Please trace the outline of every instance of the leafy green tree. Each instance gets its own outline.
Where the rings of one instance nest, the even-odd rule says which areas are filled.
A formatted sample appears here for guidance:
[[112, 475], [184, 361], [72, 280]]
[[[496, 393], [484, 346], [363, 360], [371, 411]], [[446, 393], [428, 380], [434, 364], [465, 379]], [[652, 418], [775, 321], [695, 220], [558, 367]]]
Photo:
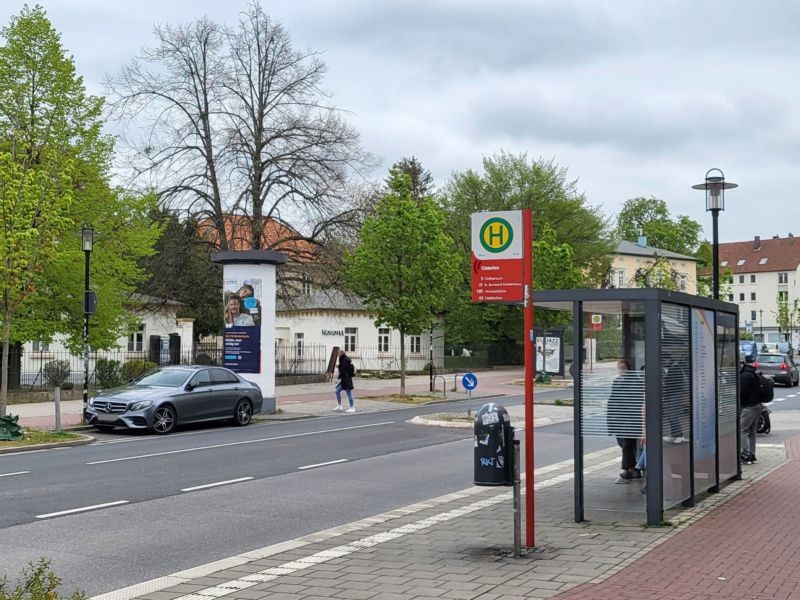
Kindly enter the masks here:
[[454, 251], [452, 239], [445, 233], [445, 216], [431, 197], [416, 200], [413, 196], [411, 178], [396, 167], [390, 172], [389, 191], [378, 204], [374, 215], [366, 220], [362, 228], [360, 242], [354, 251], [345, 258], [344, 279], [350, 289], [364, 300], [367, 309], [377, 314], [376, 325], [393, 327], [400, 332], [401, 376], [401, 394], [405, 395], [405, 335], [422, 332], [438, 314], [445, 309], [459, 281], [458, 258]]
[[[581, 285], [593, 285], [599, 283], [608, 267], [613, 246], [609, 240], [607, 225], [599, 211], [589, 206], [574, 180], [569, 180], [567, 170], [550, 161], [531, 161], [525, 154], [515, 155], [503, 152], [483, 159], [483, 173], [468, 171], [454, 174], [443, 192], [441, 201], [448, 217], [448, 230], [456, 242], [460, 257], [464, 291], [447, 316], [446, 329], [448, 340], [455, 343], [498, 342], [508, 344], [518, 344], [522, 336], [521, 311], [515, 306], [471, 303], [469, 294], [471, 267], [471, 213], [485, 211], [518, 210], [530, 207], [534, 212], [534, 241], [538, 240], [541, 232], [549, 231], [547, 246], [539, 247], [542, 251], [551, 246], [558, 248], [565, 244], [571, 248], [573, 266], [583, 274]], [[541, 257], [534, 255], [534, 273], [557, 273], [560, 266], [558, 253], [545, 252]], [[536, 288], [563, 287], [566, 282], [536, 277]]]
[[638, 287], [646, 288], [658, 288], [676, 291], [679, 289], [679, 279], [680, 275], [673, 269], [669, 260], [665, 257], [658, 257], [650, 264], [637, 270], [634, 275], [635, 280]]
[[[575, 263], [573, 247], [564, 242], [558, 244], [555, 232], [548, 223], [543, 223], [533, 243], [533, 254], [534, 258], [533, 271], [534, 289], [574, 289], [582, 286], [585, 280], [584, 273]], [[564, 321], [567, 317], [562, 313], [539, 308], [536, 312], [536, 325], [546, 328]]]
[[773, 312], [780, 331], [785, 334], [791, 339], [791, 334], [796, 326], [800, 313], [797, 299], [793, 303], [789, 303], [788, 296], [785, 292], [782, 295], [779, 291], [776, 298], [776, 311]]
[[649, 246], [687, 255], [695, 255], [698, 249], [702, 228], [700, 224], [687, 216], [679, 214], [675, 219], [671, 216], [665, 201], [653, 197], [649, 198], [640, 197], [627, 200], [617, 218], [615, 234], [618, 239], [636, 242], [639, 235], [645, 235]]
[[[147, 196], [131, 196], [108, 185], [113, 146], [111, 138], [102, 134], [102, 99], [86, 94], [83, 82], [42, 7], [25, 8], [2, 29], [3, 44], [0, 48], [0, 180], [3, 210], [11, 211], [3, 226], [4, 291], [3, 327], [6, 341], [48, 340], [58, 333], [64, 333], [73, 350], [81, 346], [83, 315], [83, 258], [78, 234], [82, 223], [91, 223], [100, 234], [92, 256], [92, 285], [101, 300], [99, 310], [92, 320], [92, 346], [103, 347], [114, 343], [129, 321], [124, 305], [127, 294], [141, 275], [136, 262], [150, 252], [160, 229], [146, 218], [154, 198]], [[0, 397], [7, 393], [7, 373], [4, 369]]]

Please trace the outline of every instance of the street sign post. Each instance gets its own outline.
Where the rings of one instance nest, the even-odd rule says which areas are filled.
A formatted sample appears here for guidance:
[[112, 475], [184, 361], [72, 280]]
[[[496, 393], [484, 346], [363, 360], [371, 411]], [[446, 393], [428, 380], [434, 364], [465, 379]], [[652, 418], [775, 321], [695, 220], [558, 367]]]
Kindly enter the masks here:
[[471, 214], [472, 268], [472, 301], [517, 304], [523, 304], [524, 328], [523, 337], [525, 372], [525, 450], [526, 496], [525, 500], [526, 522], [526, 548], [534, 547], [535, 516], [534, 511], [534, 485], [533, 386], [535, 351], [533, 333], [534, 322], [532, 277], [533, 273], [533, 240], [532, 213], [529, 208], [519, 211], [506, 211], [475, 213]]
[[478, 380], [476, 375], [472, 373], [466, 373], [462, 378], [462, 385], [468, 394], [468, 416], [471, 416], [471, 402], [472, 392], [477, 386]]

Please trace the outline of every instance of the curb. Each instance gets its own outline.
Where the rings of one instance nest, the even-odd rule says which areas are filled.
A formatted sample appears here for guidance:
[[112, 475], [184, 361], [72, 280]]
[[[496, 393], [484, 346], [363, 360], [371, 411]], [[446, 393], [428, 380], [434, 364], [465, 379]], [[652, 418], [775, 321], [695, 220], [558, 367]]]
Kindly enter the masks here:
[[[473, 423], [458, 421], [449, 421], [424, 418], [426, 417], [417, 416], [405, 422], [419, 425], [455, 428], [473, 428]], [[534, 428], [551, 425], [557, 423], [563, 422], [570, 419], [561, 420], [545, 417], [534, 419]], [[512, 418], [512, 424], [516, 429], [525, 430], [525, 421], [514, 421]]]
[[5, 454], [10, 454], [23, 452], [45, 450], [59, 448], [85, 445], [92, 443], [97, 440], [92, 436], [81, 434], [77, 434], [82, 436], [83, 439], [32, 445], [18, 447], [0, 448], [0, 455]]

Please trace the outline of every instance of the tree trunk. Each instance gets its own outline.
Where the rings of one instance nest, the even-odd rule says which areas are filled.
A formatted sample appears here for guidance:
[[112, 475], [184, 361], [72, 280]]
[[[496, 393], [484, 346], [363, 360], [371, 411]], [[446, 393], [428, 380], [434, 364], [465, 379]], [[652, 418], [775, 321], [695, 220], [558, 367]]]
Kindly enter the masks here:
[[5, 416], [7, 403], [8, 391], [8, 379], [9, 375], [8, 370], [10, 345], [9, 341], [10, 335], [10, 314], [7, 309], [3, 314], [3, 327], [2, 362], [0, 382], [0, 416]]
[[405, 397], [406, 391], [405, 387], [406, 373], [406, 367], [405, 344], [405, 329], [401, 327], [400, 330], [400, 360], [401, 382], [401, 395]]
[[60, 433], [62, 429], [61, 426], [61, 387], [57, 386], [54, 391], [55, 411], [55, 432]]

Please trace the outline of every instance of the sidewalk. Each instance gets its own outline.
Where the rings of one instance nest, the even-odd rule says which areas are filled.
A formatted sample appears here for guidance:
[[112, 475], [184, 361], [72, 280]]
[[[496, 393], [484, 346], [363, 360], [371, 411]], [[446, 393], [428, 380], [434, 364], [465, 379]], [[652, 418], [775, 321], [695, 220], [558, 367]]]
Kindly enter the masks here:
[[[230, 558], [96, 597], [95, 600], [208, 600], [221, 597], [239, 600], [319, 600], [326, 598], [405, 600], [432, 598], [495, 600], [539, 598], [639, 600], [653, 598], [683, 600], [727, 598], [775, 599], [800, 598], [800, 521], [796, 517], [795, 499], [800, 479], [800, 437], [787, 442], [789, 461], [782, 446], [765, 444], [759, 451], [759, 464], [745, 467], [744, 480], [727, 485], [722, 491], [670, 517], [676, 526], [647, 528], [636, 522], [576, 523], [572, 521], [571, 460], [539, 469], [536, 475], [536, 551], [512, 558], [512, 510], [509, 490], [475, 487], [339, 527]], [[608, 471], [609, 485], [615, 472], [619, 449], [613, 448], [587, 455], [587, 468]]]
[[[325, 383], [301, 384], [276, 387], [277, 406], [284, 414], [294, 416], [328, 415], [335, 404], [334, 390], [335, 382]], [[381, 401], [380, 397], [399, 394], [400, 379], [366, 379], [356, 378], [354, 395], [357, 410], [367, 412], [388, 410], [410, 405], [394, 402]], [[512, 384], [524, 376], [521, 369], [478, 372], [479, 385], [473, 396], [476, 408], [481, 404], [481, 398], [524, 394], [524, 387]], [[19, 415], [21, 424], [34, 428], [45, 429], [54, 428], [54, 402], [16, 404], [7, 406], [9, 414]], [[62, 423], [65, 427], [81, 424], [82, 400], [62, 401]], [[468, 396], [461, 386], [460, 376], [446, 375], [446, 400], [465, 400]], [[429, 379], [427, 375], [414, 375], [407, 377], [406, 386], [407, 393], [429, 393]], [[436, 380], [438, 394], [442, 393], [442, 378]], [[572, 397], [571, 389], [564, 389], [564, 397]], [[456, 382], [458, 391], [452, 391]]]

